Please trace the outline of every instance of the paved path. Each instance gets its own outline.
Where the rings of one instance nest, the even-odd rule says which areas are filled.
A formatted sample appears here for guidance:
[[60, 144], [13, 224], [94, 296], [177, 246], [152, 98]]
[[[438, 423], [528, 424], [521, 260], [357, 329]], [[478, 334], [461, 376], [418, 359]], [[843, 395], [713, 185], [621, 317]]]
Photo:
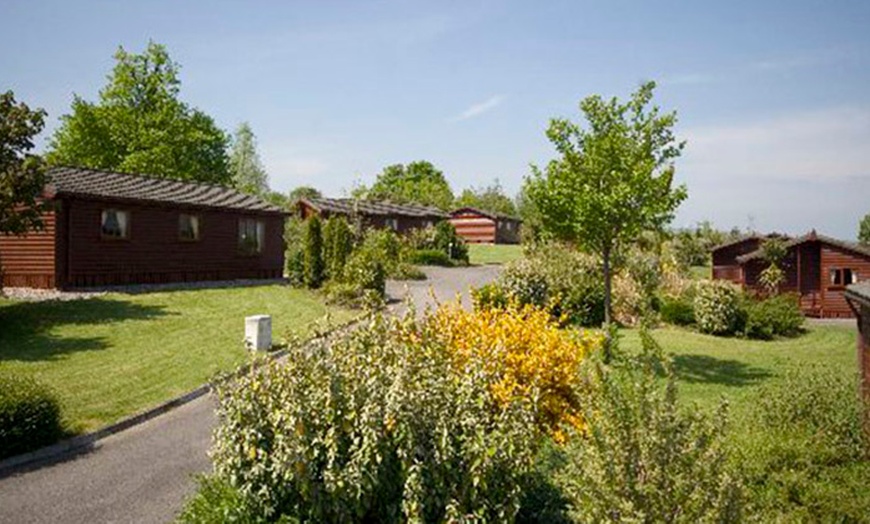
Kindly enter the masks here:
[[[40, 468], [0, 479], [0, 523], [163, 523], [172, 521], [186, 499], [195, 489], [194, 474], [210, 471], [210, 463], [206, 454], [215, 422], [213, 397], [205, 396], [145, 423], [98, 442], [93, 449]], [[467, 287], [480, 285], [494, 278], [498, 269], [491, 266], [452, 269], [432, 268], [426, 270], [429, 280], [405, 283], [390, 282], [388, 288], [389, 296], [400, 299], [409, 294], [419, 310], [432, 303], [431, 288], [439, 301], [451, 300], [460, 292], [467, 298]], [[400, 302], [392, 307], [398, 311], [404, 307]]]

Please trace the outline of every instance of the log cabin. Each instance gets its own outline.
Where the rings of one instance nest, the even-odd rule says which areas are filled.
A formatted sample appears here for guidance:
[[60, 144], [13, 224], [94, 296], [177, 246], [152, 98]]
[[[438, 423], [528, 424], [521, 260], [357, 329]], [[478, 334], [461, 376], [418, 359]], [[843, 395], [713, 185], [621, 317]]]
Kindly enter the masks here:
[[[812, 231], [803, 236], [787, 240], [784, 245], [786, 253], [781, 265], [785, 275], [785, 281], [780, 288], [782, 292], [799, 294], [801, 309], [806, 316], [829, 318], [854, 317], [854, 312], [847, 303], [845, 296], [846, 287], [855, 283], [870, 280], [870, 247], [825, 236]], [[756, 241], [745, 240], [744, 244], [736, 244], [721, 246], [714, 251], [714, 278], [727, 279], [741, 285], [747, 290], [761, 292], [762, 288], [759, 281], [760, 274], [769, 264], [764, 260], [761, 245], [763, 238]], [[716, 263], [723, 264], [717, 273]], [[748, 250], [753, 244], [756, 249]]]
[[432, 226], [448, 217], [446, 213], [437, 208], [410, 203], [401, 204], [385, 201], [344, 198], [301, 198], [295, 203], [297, 215], [302, 219], [306, 219], [313, 215], [317, 215], [324, 219], [334, 216], [343, 216], [350, 221], [360, 220], [363, 227], [380, 228], [388, 228], [403, 234], [415, 229], [423, 229]]
[[43, 228], [20, 236], [0, 235], [0, 268], [4, 287], [70, 288], [149, 283], [243, 279], [281, 278], [284, 265], [284, 224], [287, 213], [257, 197], [224, 187], [123, 173], [64, 167], [50, 170], [43, 198], [47, 208], [43, 215]]
[[516, 244], [520, 242], [520, 228], [522, 221], [518, 218], [469, 207], [465, 207], [451, 211], [449, 221], [453, 224], [458, 235], [468, 243], [511, 244]]

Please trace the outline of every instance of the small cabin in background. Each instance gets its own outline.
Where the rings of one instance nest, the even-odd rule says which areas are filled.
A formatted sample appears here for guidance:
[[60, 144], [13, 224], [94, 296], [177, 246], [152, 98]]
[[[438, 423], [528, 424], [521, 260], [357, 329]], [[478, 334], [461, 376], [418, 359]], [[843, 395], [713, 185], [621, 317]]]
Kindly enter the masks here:
[[741, 256], [748, 254], [757, 250], [761, 247], [762, 242], [770, 238], [780, 238], [788, 241], [788, 238], [782, 235], [772, 234], [764, 236], [755, 234], [745, 236], [715, 247], [712, 252], [712, 278], [719, 280], [728, 280], [737, 284], [742, 284], [742, 268], [737, 259]]
[[55, 168], [48, 172], [49, 182], [43, 196], [49, 208], [43, 215], [43, 229], [20, 235], [0, 235], [0, 268], [3, 286], [46, 288], [84, 287], [129, 284], [241, 279], [281, 278], [284, 266], [284, 225], [286, 213], [259, 198], [225, 187], [129, 174], [74, 168]]
[[[832, 238], [812, 232], [785, 242], [786, 254], [781, 264], [786, 279], [780, 289], [787, 293], [799, 294], [801, 309], [806, 316], [832, 318], [854, 316], [854, 311], [847, 303], [845, 296], [846, 287], [852, 284], [870, 280], [870, 248], [854, 243]], [[713, 251], [714, 267], [714, 278], [730, 280], [749, 290], [762, 291], [759, 279], [761, 273], [767, 266], [761, 247], [764, 238], [755, 238], [721, 246]], [[754, 245], [755, 249], [749, 250]]]
[[520, 228], [522, 221], [517, 218], [468, 207], [452, 210], [449, 220], [456, 230], [457, 234], [469, 243], [512, 244], [520, 243]]
[[422, 229], [432, 226], [448, 217], [446, 213], [437, 208], [415, 204], [399, 204], [387, 201], [381, 201], [345, 198], [302, 198], [296, 202], [296, 213], [301, 219], [306, 219], [315, 214], [324, 219], [334, 216], [343, 216], [352, 221], [359, 219], [364, 227], [389, 228], [400, 233], [406, 233], [414, 229]]

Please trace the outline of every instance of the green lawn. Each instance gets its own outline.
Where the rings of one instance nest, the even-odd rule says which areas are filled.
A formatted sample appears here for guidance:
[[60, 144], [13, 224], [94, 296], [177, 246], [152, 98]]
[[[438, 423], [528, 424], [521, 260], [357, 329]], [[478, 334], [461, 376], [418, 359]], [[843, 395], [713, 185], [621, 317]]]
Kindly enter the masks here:
[[694, 280], [712, 279], [712, 268], [709, 266], [691, 266], [689, 270], [690, 276]]
[[469, 260], [471, 264], [479, 265], [480, 264], [503, 264], [523, 257], [522, 246], [513, 244], [469, 244]]
[[[807, 333], [799, 337], [765, 341], [709, 336], [686, 329], [667, 327], [654, 330], [653, 335], [666, 353], [672, 356], [682, 399], [693, 401], [704, 407], [713, 407], [723, 398], [729, 401], [736, 415], [752, 408], [753, 395], [758, 386], [778, 380], [789, 366], [811, 363], [827, 365], [844, 374], [857, 374], [856, 353], [856, 331], [853, 326], [809, 326]], [[637, 330], [622, 330], [621, 344], [627, 349], [639, 349], [639, 338]]]
[[[173, 291], [133, 295], [111, 294], [98, 298], [65, 302], [29, 303], [0, 299], [0, 371], [32, 376], [55, 389], [62, 402], [65, 425], [73, 432], [93, 430], [193, 389], [206, 382], [217, 372], [229, 370], [249, 357], [243, 346], [244, 316], [255, 314], [272, 314], [273, 338], [279, 340], [288, 331], [304, 336], [310, 332], [314, 322], [324, 317], [328, 309], [316, 294], [283, 286], [271, 285], [258, 287]], [[331, 309], [334, 321], [343, 322], [352, 319], [352, 311]]]

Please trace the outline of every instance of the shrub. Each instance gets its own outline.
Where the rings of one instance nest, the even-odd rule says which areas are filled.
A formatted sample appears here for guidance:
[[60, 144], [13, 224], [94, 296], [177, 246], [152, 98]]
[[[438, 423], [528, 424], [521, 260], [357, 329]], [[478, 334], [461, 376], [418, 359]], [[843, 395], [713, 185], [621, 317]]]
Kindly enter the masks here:
[[362, 242], [357, 251], [365, 253], [365, 256], [373, 260], [377, 260], [382, 264], [387, 275], [391, 276], [396, 273], [398, 267], [402, 261], [402, 257], [404, 247], [401, 240], [397, 234], [391, 230], [385, 229], [369, 229], [366, 232]]
[[547, 311], [530, 305], [520, 306], [510, 304], [502, 309], [489, 308], [474, 312], [466, 311], [458, 305], [440, 307], [431, 318], [435, 332], [444, 338], [446, 347], [459, 371], [463, 372], [473, 365], [482, 366], [485, 374], [495, 378], [490, 390], [496, 400], [504, 407], [522, 398], [535, 398], [538, 404], [537, 421], [541, 429], [553, 435], [557, 441], [564, 441], [563, 425], [579, 428], [581, 424], [580, 409], [581, 375], [579, 366], [590, 352], [601, 346], [602, 337], [595, 334], [562, 330], [552, 319]]
[[199, 487], [195, 495], [188, 500], [177, 519], [178, 523], [193, 524], [211, 524], [216, 522], [247, 524], [265, 524], [266, 520], [257, 517], [251, 509], [247, 507], [245, 499], [238, 490], [225, 481], [214, 477], [201, 477], [198, 481]]
[[340, 216], [333, 216], [328, 219], [324, 227], [323, 236], [323, 253], [324, 263], [328, 277], [332, 279], [340, 278], [341, 273], [353, 249], [353, 233], [350, 226], [345, 218]]
[[406, 262], [400, 262], [396, 267], [395, 272], [389, 277], [396, 280], [426, 280], [426, 274], [421, 270], [415, 266]]
[[409, 261], [413, 264], [449, 267], [453, 266], [453, 263], [447, 254], [442, 251], [433, 249], [413, 250]]
[[341, 279], [330, 281], [325, 290], [329, 302], [352, 306], [370, 305], [374, 306], [382, 303], [385, 297], [386, 272], [382, 263], [374, 255], [372, 251], [361, 249], [351, 255], [341, 274]]
[[870, 467], [867, 462], [867, 436], [862, 430], [862, 413], [865, 408], [859, 397], [857, 375], [846, 376], [822, 365], [796, 367], [788, 370], [782, 380], [760, 388], [753, 404], [755, 408], [744, 423], [749, 431], [734, 443], [737, 464], [747, 477], [747, 486], [760, 521], [857, 522], [865, 520], [870, 511], [866, 482]]
[[[596, 382], [593, 399], [587, 406], [588, 430], [569, 441], [565, 451], [567, 463], [556, 479], [571, 503], [571, 511], [577, 522], [740, 522], [742, 502], [740, 481], [726, 468], [727, 453], [724, 446], [725, 426], [724, 406], [711, 418], [695, 409], [686, 409], [678, 404], [674, 375], [667, 370], [667, 384], [662, 388], [656, 370], [660, 364], [648, 354], [639, 366], [635, 361], [615, 369], [598, 364], [593, 374]], [[657, 351], [649, 335], [641, 333], [647, 352]]]
[[671, 297], [667, 296], [662, 299], [660, 311], [662, 320], [670, 324], [681, 326], [687, 326], [694, 323], [694, 310], [692, 300], [687, 300], [682, 297]]
[[437, 249], [447, 254], [450, 259], [467, 264], [468, 262], [468, 249], [464, 239], [457, 234], [454, 226], [448, 220], [442, 220], [435, 225], [434, 231], [432, 248]]
[[799, 334], [805, 321], [800, 309], [798, 296], [792, 295], [776, 295], [760, 301], [747, 300], [744, 306], [746, 315], [744, 334], [749, 338], [769, 340], [776, 336], [793, 336]]
[[323, 258], [323, 243], [320, 219], [316, 214], [307, 220], [304, 249], [304, 276], [305, 284], [311, 288], [316, 288], [320, 287], [324, 279], [325, 268]]
[[239, 378], [218, 383], [218, 424], [211, 452], [218, 480], [235, 487], [254, 517], [275, 520], [281, 515], [311, 522], [375, 522], [512, 521], [521, 497], [520, 479], [530, 470], [537, 440], [534, 405], [531, 399], [518, 398], [506, 403], [496, 401], [491, 388], [493, 381], [480, 361], [471, 361], [461, 370], [435, 330], [438, 322], [416, 321], [412, 315], [402, 319], [374, 316], [362, 327], [335, 341], [322, 341], [308, 347], [290, 347], [288, 360], [255, 368]]
[[484, 309], [489, 309], [493, 308], [500, 309], [507, 307], [510, 300], [503, 287], [495, 283], [488, 283], [471, 290], [472, 302], [475, 310]]
[[740, 293], [738, 288], [729, 282], [721, 281], [706, 281], [698, 283], [693, 304], [695, 321], [700, 331], [710, 334], [719, 335], [730, 335], [742, 330], [743, 322], [740, 304]]
[[0, 459], [27, 452], [53, 443], [61, 437], [62, 433], [59, 404], [53, 392], [33, 379], [0, 374]]
[[304, 269], [304, 252], [306, 223], [297, 217], [291, 217], [286, 221], [284, 238], [286, 247], [285, 257], [286, 263], [286, 271], [288, 279], [293, 286], [301, 286], [305, 284]]

